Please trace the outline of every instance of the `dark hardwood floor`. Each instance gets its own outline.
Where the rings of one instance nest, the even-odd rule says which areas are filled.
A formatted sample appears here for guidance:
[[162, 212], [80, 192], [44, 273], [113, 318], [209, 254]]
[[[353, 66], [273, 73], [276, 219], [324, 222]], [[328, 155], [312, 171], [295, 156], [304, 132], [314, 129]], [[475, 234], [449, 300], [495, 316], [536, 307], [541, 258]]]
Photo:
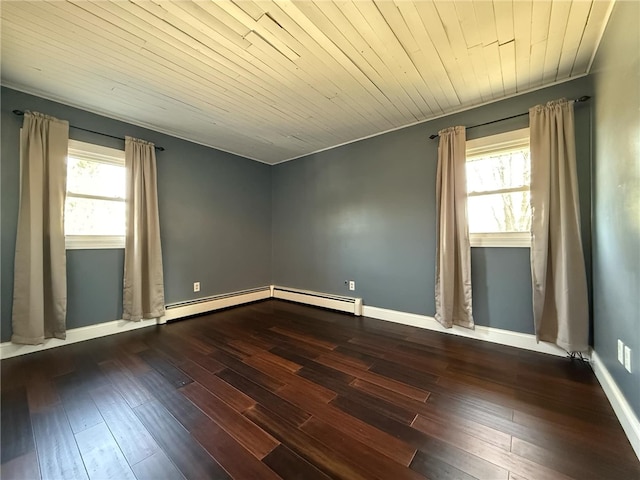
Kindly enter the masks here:
[[640, 479], [640, 465], [588, 364], [365, 318], [359, 318], [275, 300], [271, 300], [196, 318], [71, 345], [2, 361], [2, 400], [1, 479], [280, 479], [519, 479]]

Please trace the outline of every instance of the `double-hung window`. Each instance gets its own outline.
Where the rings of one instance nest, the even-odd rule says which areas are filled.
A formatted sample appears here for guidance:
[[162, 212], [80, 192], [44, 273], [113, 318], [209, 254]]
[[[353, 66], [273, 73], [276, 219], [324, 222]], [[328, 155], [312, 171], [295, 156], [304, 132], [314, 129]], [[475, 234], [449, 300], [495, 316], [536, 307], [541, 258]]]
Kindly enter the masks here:
[[466, 146], [466, 171], [467, 177], [469, 230], [471, 246], [530, 246], [531, 211], [530, 206], [530, 186], [531, 170], [529, 150], [529, 128], [467, 141]]
[[67, 249], [123, 248], [126, 224], [125, 211], [125, 172], [124, 151], [77, 141], [69, 140], [67, 164], [67, 193], [65, 206], [64, 227]]

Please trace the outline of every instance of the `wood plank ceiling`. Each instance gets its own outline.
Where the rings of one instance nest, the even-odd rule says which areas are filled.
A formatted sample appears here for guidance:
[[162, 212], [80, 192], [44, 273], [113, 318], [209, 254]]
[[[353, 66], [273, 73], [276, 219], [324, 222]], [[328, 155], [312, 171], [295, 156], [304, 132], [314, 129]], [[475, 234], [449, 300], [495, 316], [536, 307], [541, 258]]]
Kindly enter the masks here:
[[613, 1], [547, 1], [543, 0], [445, 1], [290, 1], [164, 1], [160, 0], [104, 1], [71, 0], [1, 2], [2, 84], [189, 140], [272, 164], [299, 156], [588, 73]]

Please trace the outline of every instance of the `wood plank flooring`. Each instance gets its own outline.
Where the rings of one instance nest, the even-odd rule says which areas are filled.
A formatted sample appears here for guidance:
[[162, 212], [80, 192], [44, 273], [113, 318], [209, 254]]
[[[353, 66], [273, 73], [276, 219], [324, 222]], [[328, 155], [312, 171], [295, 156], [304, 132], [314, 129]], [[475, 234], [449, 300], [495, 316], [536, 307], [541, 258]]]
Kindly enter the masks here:
[[640, 465], [588, 364], [366, 318], [360, 318], [275, 300], [270, 300], [195, 318], [71, 345], [2, 361], [2, 415], [1, 474], [3, 479], [304, 479], [555, 479], [640, 479]]

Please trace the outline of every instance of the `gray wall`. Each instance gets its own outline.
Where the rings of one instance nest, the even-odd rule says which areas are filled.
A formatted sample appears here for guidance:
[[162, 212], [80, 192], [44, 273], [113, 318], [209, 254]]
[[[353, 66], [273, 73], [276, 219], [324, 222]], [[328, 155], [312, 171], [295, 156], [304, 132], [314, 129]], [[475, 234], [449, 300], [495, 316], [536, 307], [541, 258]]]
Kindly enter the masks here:
[[[15, 91], [2, 88], [2, 155], [0, 164], [2, 200], [1, 287], [2, 341], [10, 339], [13, 258], [18, 201], [18, 132], [22, 120], [9, 112], [14, 108], [37, 110], [70, 120], [72, 124], [119, 136], [127, 134], [147, 139], [168, 149], [158, 153], [158, 181], [167, 303], [274, 283], [282, 285], [343, 294], [348, 293], [344, 280], [357, 280], [357, 292], [368, 305], [428, 315], [434, 314], [435, 184], [437, 141], [428, 140], [428, 135], [446, 126], [458, 124], [472, 125], [527, 111], [531, 105], [564, 96], [571, 98], [592, 92], [590, 78], [585, 78], [355, 143], [272, 167]], [[476, 323], [521, 332], [533, 332], [528, 254], [527, 248], [475, 248], [471, 251]], [[68, 251], [68, 328], [120, 319], [123, 251], [116, 250]], [[577, 140], [586, 255], [590, 253], [589, 222], [590, 105], [577, 106]], [[469, 139], [527, 126], [527, 117], [470, 130]], [[122, 148], [122, 142], [71, 129], [72, 138]], [[191, 293], [193, 280], [203, 282], [200, 294]]]
[[[170, 303], [270, 284], [271, 220], [271, 171], [270, 166], [205, 147], [2, 87], [0, 182], [1, 196], [1, 288], [1, 341], [10, 340], [15, 239], [17, 222], [19, 177], [19, 130], [23, 120], [10, 112], [14, 109], [34, 110], [69, 120], [71, 124], [121, 137], [131, 135], [151, 141], [167, 149], [157, 154], [159, 203], [166, 301]], [[121, 318], [123, 257], [123, 249], [102, 250], [69, 250], [67, 258], [68, 286], [68, 307], [67, 328], [73, 328]], [[70, 138], [123, 149], [124, 142], [71, 129]], [[193, 281], [201, 281], [201, 293], [192, 293]]]
[[[445, 127], [456, 125], [474, 125], [525, 112], [533, 105], [562, 97], [572, 98], [591, 94], [591, 80], [585, 77], [577, 80], [516, 97], [281, 164], [276, 166], [273, 173], [273, 279], [275, 284], [338, 294], [349, 294], [345, 280], [356, 280], [356, 292], [367, 305], [426, 315], [434, 315], [435, 237], [435, 180], [438, 142], [427, 137]], [[529, 248], [472, 248], [472, 258], [474, 315], [477, 324], [533, 334]], [[587, 262], [590, 254], [590, 103], [576, 106], [576, 130], [585, 252]], [[523, 117], [467, 131], [469, 139], [528, 126], [528, 117]]]
[[[595, 109], [594, 236], [593, 256], [594, 272], [594, 348], [636, 413], [640, 417], [640, 95], [640, 36], [639, 32], [640, 4], [634, 1], [616, 3], [594, 64]], [[628, 373], [617, 360], [617, 338], [632, 348], [632, 374]]]

